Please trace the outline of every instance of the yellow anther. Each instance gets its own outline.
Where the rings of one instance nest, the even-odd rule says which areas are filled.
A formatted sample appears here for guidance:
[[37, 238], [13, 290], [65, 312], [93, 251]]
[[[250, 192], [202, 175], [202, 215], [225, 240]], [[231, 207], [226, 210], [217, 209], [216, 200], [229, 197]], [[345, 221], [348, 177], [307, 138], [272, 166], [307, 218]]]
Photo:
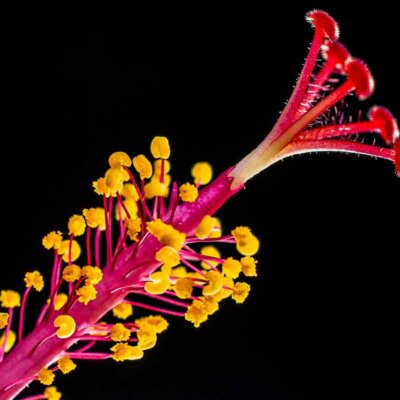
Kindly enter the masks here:
[[182, 247], [186, 238], [185, 233], [180, 232], [171, 225], [166, 224], [159, 219], [157, 219], [147, 223], [147, 230], [157, 238], [160, 242], [162, 244], [166, 246], [172, 246], [175, 250], [179, 251]]
[[125, 225], [127, 229], [127, 233], [131, 240], [134, 241], [138, 241], [139, 239], [139, 234], [141, 231], [141, 220], [142, 219], [138, 218], [131, 219], [133, 218], [126, 220]]
[[157, 158], [168, 159], [170, 155], [170, 149], [169, 142], [167, 138], [163, 136], [157, 136], [155, 137], [154, 137], [151, 143], [150, 149], [152, 154], [154, 158]]
[[32, 272], [26, 272], [24, 280], [27, 288], [33, 286], [35, 290], [39, 292], [43, 289], [44, 285], [44, 281], [43, 277], [40, 273], [39, 271], [34, 271]]
[[223, 277], [223, 286], [221, 290], [213, 296], [216, 301], [218, 302], [231, 296], [232, 294], [232, 290], [234, 286], [234, 282], [232, 278], [227, 277]]
[[52, 231], [45, 236], [43, 237], [42, 242], [43, 246], [48, 250], [52, 248], [57, 250], [61, 246], [62, 238], [62, 233], [58, 231]]
[[193, 280], [190, 278], [179, 278], [181, 279], [177, 279], [175, 283], [174, 290], [178, 298], [185, 299], [192, 297], [193, 287]]
[[71, 246], [71, 257], [69, 256], [70, 252], [70, 240], [65, 240], [61, 242], [61, 246], [58, 250], [58, 255], [62, 255], [62, 259], [63, 261], [68, 263], [69, 261], [73, 262], [77, 260], [79, 257], [81, 253], [81, 248], [77, 241], [73, 240]]
[[116, 196], [116, 194], [121, 192], [123, 187], [123, 184], [125, 176], [123, 170], [119, 167], [115, 167], [117, 168], [112, 168], [108, 169], [105, 175], [106, 185], [108, 189], [109, 189], [112, 196]]
[[[138, 209], [136, 201], [132, 199], [128, 199], [123, 201], [124, 205], [128, 212], [130, 216], [130, 218], [136, 218]], [[122, 220], [126, 220], [127, 216], [124, 208], [121, 204], [119, 207], [118, 203], [115, 208], [115, 218], [118, 222], [120, 219], [120, 215], [121, 213]]]
[[153, 179], [151, 181], [144, 186], [144, 190], [145, 198], [150, 199], [151, 199], [155, 197], [167, 197], [169, 193], [168, 184], [167, 186], [166, 182], [162, 183], [159, 180]]
[[63, 374], [67, 374], [74, 370], [77, 366], [70, 358], [68, 355], [65, 355], [58, 360], [57, 365]]
[[7, 313], [0, 313], [0, 329], [4, 329], [8, 324], [9, 314]]
[[115, 345], [110, 349], [114, 352], [113, 353], [112, 358], [116, 361], [137, 360], [142, 358], [144, 354], [142, 350], [137, 346], [131, 346], [126, 343], [119, 343]]
[[47, 386], [52, 384], [55, 378], [55, 374], [50, 370], [44, 367], [39, 371], [38, 375], [38, 379], [40, 383]]
[[[5, 353], [8, 353], [13, 347], [16, 341], [16, 335], [14, 331], [13, 330], [9, 330], [7, 337], [6, 343], [4, 349]], [[5, 335], [5, 331], [2, 336], [0, 338], [0, 348], [2, 348], [4, 341]]]
[[96, 207], [98, 208], [83, 209], [83, 214], [86, 220], [87, 225], [91, 228], [100, 228], [101, 230], [105, 230], [105, 216], [104, 209], [100, 207]]
[[0, 298], [1, 306], [5, 308], [10, 308], [19, 307], [20, 305], [20, 295], [16, 291], [10, 290], [2, 290], [0, 293]]
[[139, 173], [141, 180], [145, 179], [149, 179], [152, 176], [153, 170], [151, 162], [142, 154], [139, 155], [133, 158], [133, 165], [136, 171]]
[[111, 191], [107, 185], [106, 182], [106, 178], [102, 177], [97, 180], [98, 181], [93, 181], [93, 183], [92, 183], [95, 193], [102, 196], [110, 197], [111, 193]]
[[222, 267], [222, 272], [228, 277], [235, 279], [238, 277], [242, 269], [242, 267], [241, 263], [237, 260], [236, 260], [231, 257], [229, 257], [223, 262]]
[[244, 275], [249, 277], [253, 277], [257, 276], [256, 265], [259, 262], [253, 258], [253, 257], [248, 256], [244, 256], [246, 257], [242, 257], [240, 261], [242, 266], [242, 271]]
[[[154, 176], [159, 177], [161, 176], [162, 164], [163, 161], [160, 159], [158, 159], [154, 161]], [[171, 166], [170, 162], [168, 160], [164, 160], [164, 176], [170, 172]]]
[[82, 274], [82, 270], [79, 266], [75, 264], [72, 264], [65, 267], [62, 272], [62, 277], [65, 281], [70, 282], [74, 282], [80, 279]]
[[206, 321], [208, 318], [208, 314], [205, 307], [204, 306], [203, 302], [199, 300], [194, 300], [192, 304], [188, 308], [187, 312], [185, 314], [185, 319], [193, 323], [196, 328], [199, 327], [201, 323]]
[[63, 339], [71, 337], [75, 332], [76, 328], [76, 324], [74, 318], [69, 315], [64, 315], [64, 314], [56, 317], [54, 321], [54, 327], [58, 329], [56, 329], [56, 334], [58, 338]]
[[54, 310], [58, 311], [65, 305], [68, 300], [68, 296], [64, 293], [60, 293], [56, 295], [54, 306]]
[[198, 162], [194, 164], [192, 168], [191, 173], [194, 179], [194, 183], [197, 185], [205, 185], [207, 184], [211, 181], [213, 172], [212, 169], [211, 165], [207, 162]]
[[79, 215], [74, 215], [69, 219], [68, 224], [69, 235], [80, 236], [84, 234], [86, 226], [85, 220], [83, 216]]
[[[220, 253], [216, 247], [211, 245], [206, 245], [208, 246], [204, 246], [200, 249], [200, 253], [203, 255], [216, 258], [221, 258], [221, 254]], [[215, 267], [221, 264], [217, 261], [210, 260], [206, 260], [201, 262], [201, 266], [205, 269], [210, 269], [210, 265]]]
[[103, 277], [103, 273], [101, 269], [99, 267], [95, 266], [84, 266], [82, 269], [82, 277], [86, 277], [86, 281], [92, 283], [90, 284], [96, 285], [101, 281]]
[[161, 333], [167, 329], [168, 327], [168, 323], [166, 319], [161, 316], [157, 315], [154, 316], [152, 315], [144, 317], [135, 320], [135, 324], [139, 326], [140, 328], [144, 329], [148, 326], [151, 328], [146, 328], [152, 330], [157, 334]]
[[243, 303], [247, 297], [250, 291], [250, 285], [244, 282], [238, 282], [234, 284], [233, 290], [232, 297], [236, 302], [237, 303]]
[[189, 183], [184, 183], [186, 184], [182, 184], [179, 188], [179, 196], [183, 202], [195, 202], [198, 196], [198, 189], [193, 185]]
[[200, 239], [204, 239], [210, 236], [214, 229], [218, 229], [218, 220], [215, 218], [208, 215], [206, 215], [197, 227], [195, 231], [195, 235]]
[[77, 289], [76, 293], [79, 297], [78, 296], [78, 301], [85, 304], [86, 305], [91, 301], [96, 299], [97, 294], [97, 290], [95, 288], [93, 284], [86, 282], [85, 285]]
[[220, 220], [216, 217], [214, 217], [214, 228], [209, 235], [209, 238], [218, 238], [222, 236], [222, 225]]
[[58, 391], [56, 387], [55, 386], [51, 386], [45, 389], [43, 394], [46, 400], [60, 400], [62, 395], [62, 393]]
[[216, 300], [214, 296], [205, 296], [207, 297], [203, 298], [203, 306], [208, 315], [210, 315], [218, 311], [219, 307], [218, 301]]
[[256, 254], [259, 248], [259, 241], [251, 232], [250, 228], [246, 227], [240, 226], [231, 231], [232, 236], [235, 238], [237, 249], [242, 255], [249, 256]]
[[180, 260], [179, 254], [178, 253], [173, 247], [169, 246], [163, 246], [155, 255], [155, 259], [160, 262], [164, 264], [167, 268], [172, 267], [173, 267], [179, 264]]
[[156, 333], [154, 329], [150, 326], [148, 325], [144, 325], [146, 326], [140, 328], [137, 333], [138, 341], [138, 347], [142, 350], [147, 350], [152, 348], [155, 346], [157, 339]]
[[213, 270], [210, 270], [205, 274], [205, 278], [210, 282], [203, 288], [203, 295], [206, 296], [211, 296], [216, 294], [220, 291], [221, 291], [223, 284], [223, 275], [217, 271]]
[[130, 157], [124, 152], [119, 151], [111, 154], [108, 161], [111, 168], [114, 168], [123, 166], [130, 167], [132, 163]]
[[171, 276], [175, 278], [185, 278], [187, 275], [187, 271], [185, 267], [183, 266], [179, 266], [174, 268], [171, 270]]
[[133, 309], [131, 304], [125, 303], [120, 303], [112, 309], [113, 315], [118, 318], [124, 320], [125, 320], [133, 314]]
[[169, 275], [166, 273], [161, 271], [157, 271], [150, 275], [151, 282], [146, 282], [145, 285], [145, 291], [151, 294], [156, 294], [154, 295], [163, 294], [169, 288], [170, 284], [169, 279]]
[[111, 329], [110, 336], [112, 340], [118, 342], [127, 341], [130, 337], [130, 331], [121, 323], [116, 323]]
[[121, 194], [126, 200], [129, 199], [134, 200], [135, 202], [139, 200], [139, 195], [135, 187], [132, 183], [124, 183], [123, 186], [121, 193]]

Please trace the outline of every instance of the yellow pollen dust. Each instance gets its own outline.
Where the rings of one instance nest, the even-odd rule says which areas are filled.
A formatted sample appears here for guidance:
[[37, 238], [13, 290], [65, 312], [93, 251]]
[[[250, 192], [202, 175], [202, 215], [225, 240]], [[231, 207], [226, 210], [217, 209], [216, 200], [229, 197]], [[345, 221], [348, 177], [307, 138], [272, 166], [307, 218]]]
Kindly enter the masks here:
[[154, 158], [168, 159], [170, 156], [170, 149], [169, 142], [167, 138], [163, 136], [157, 136], [155, 137], [154, 137], [151, 143], [150, 150]]
[[50, 370], [46, 368], [42, 368], [39, 372], [38, 375], [38, 379], [40, 383], [47, 386], [52, 384], [55, 378], [55, 374]]
[[0, 293], [0, 298], [1, 306], [5, 308], [12, 308], [19, 307], [20, 305], [20, 296], [18, 292], [11, 290], [2, 290]]
[[68, 224], [69, 235], [80, 236], [84, 234], [86, 226], [85, 220], [83, 216], [79, 215], [74, 215], [69, 219]]
[[208, 314], [206, 309], [204, 306], [203, 302], [199, 300], [194, 300], [192, 304], [188, 308], [187, 312], [185, 314], [185, 319], [193, 323], [196, 328], [198, 328], [202, 322], [205, 322], [208, 318]]
[[65, 355], [58, 360], [57, 365], [63, 374], [67, 374], [74, 370], [77, 366], [70, 358], [68, 355]]
[[182, 184], [179, 188], [179, 196], [183, 202], [195, 202], [198, 197], [198, 190], [194, 185], [189, 183], [184, 183], [186, 184]]
[[7, 313], [0, 313], [0, 329], [4, 329], [8, 324], [9, 314]]
[[256, 264], [259, 262], [253, 258], [253, 257], [248, 256], [244, 256], [246, 257], [242, 257], [240, 261], [242, 266], [242, 271], [246, 277], [257, 277]]
[[126, 200], [128, 199], [132, 200], [136, 202], [139, 200], [139, 195], [135, 187], [132, 183], [124, 183], [123, 186], [121, 193], [121, 194]]
[[226, 276], [235, 279], [238, 277], [242, 269], [242, 267], [241, 263], [237, 260], [236, 260], [231, 257], [229, 257], [223, 262], [222, 267], [222, 271], [225, 275]]
[[238, 282], [234, 284], [233, 290], [232, 297], [236, 302], [237, 303], [243, 303], [247, 297], [250, 291], [250, 285], [244, 282]]
[[135, 320], [135, 324], [139, 326], [142, 329], [152, 330], [153, 331], [157, 334], [161, 333], [167, 329], [168, 328], [168, 324], [167, 320], [163, 317], [159, 315], [151, 315], [149, 316], [142, 317], [140, 318]]
[[177, 279], [174, 286], [174, 290], [178, 298], [182, 299], [186, 299], [191, 297], [192, 295], [194, 281], [190, 278], [180, 278], [178, 279]]
[[107, 198], [111, 196], [111, 191], [108, 187], [106, 183], [106, 178], [104, 177], [102, 177], [95, 181], [93, 181], [92, 185], [96, 194], [107, 197]]
[[133, 158], [133, 165], [135, 169], [139, 174], [141, 180], [148, 179], [152, 176], [153, 170], [151, 162], [142, 154], [139, 155]]
[[[17, 338], [15, 333], [13, 330], [9, 330], [7, 337], [6, 344], [5, 342], [4, 352], [7, 353], [12, 349], [16, 341], [16, 337]], [[5, 335], [5, 331], [2, 336], [0, 338], [0, 348], [2, 348], [4, 341]]]
[[62, 278], [67, 282], [74, 282], [80, 279], [82, 274], [82, 270], [79, 266], [75, 264], [72, 264], [65, 267], [62, 272]]
[[86, 281], [92, 283], [90, 284], [96, 285], [101, 281], [103, 277], [103, 273], [101, 269], [99, 267], [95, 266], [84, 266], [82, 269], [82, 277], [86, 277]]
[[136, 201], [132, 199], [123, 200], [123, 206], [119, 204], [118, 203], [115, 207], [115, 218], [118, 222], [120, 220], [120, 216], [123, 221], [127, 220], [127, 215], [125, 209], [126, 208], [130, 218], [136, 218], [137, 216], [138, 209]]
[[212, 167], [208, 162], [198, 162], [194, 164], [192, 168], [191, 173], [194, 179], [194, 183], [197, 185], [205, 185], [209, 183], [211, 181], [213, 172]]
[[111, 340], [115, 341], [116, 342], [121, 342], [129, 340], [131, 332], [121, 323], [116, 323], [111, 329], [110, 334]]
[[105, 230], [105, 216], [104, 209], [100, 207], [95, 208], [85, 209], [83, 211], [83, 216], [85, 217], [87, 226], [94, 229], [98, 228], [101, 230]]
[[76, 294], [78, 295], [78, 301], [85, 304], [86, 305], [91, 301], [96, 299], [97, 294], [97, 290], [95, 288], [93, 284], [86, 282], [85, 285], [76, 290]]
[[54, 323], [54, 327], [58, 329], [56, 329], [56, 333], [57, 337], [61, 339], [65, 339], [71, 337], [75, 332], [76, 328], [76, 324], [74, 318], [68, 315], [60, 315], [55, 318]]
[[56, 387], [54, 386], [50, 386], [44, 390], [43, 396], [48, 400], [60, 400], [62, 395], [62, 393], [58, 391]]
[[114, 352], [113, 353], [112, 358], [116, 361], [137, 360], [142, 358], [144, 354], [142, 350], [137, 346], [131, 346], [126, 343], [119, 343], [115, 345], [110, 349]]
[[56, 250], [61, 246], [62, 238], [62, 233], [59, 231], [52, 231], [45, 236], [43, 237], [42, 242], [43, 246], [48, 250], [52, 248]]
[[114, 316], [120, 319], [125, 320], [133, 314], [133, 308], [131, 304], [125, 303], [121, 303], [117, 305], [116, 305], [112, 310]]
[[39, 292], [43, 289], [44, 285], [44, 281], [42, 276], [39, 271], [34, 271], [32, 272], [28, 272], [25, 274], [24, 281], [26, 285], [27, 288], [32, 287]]
[[217, 311], [218, 311], [219, 307], [218, 301], [216, 300], [214, 296], [205, 296], [203, 299], [203, 307], [205, 311], [209, 316]]

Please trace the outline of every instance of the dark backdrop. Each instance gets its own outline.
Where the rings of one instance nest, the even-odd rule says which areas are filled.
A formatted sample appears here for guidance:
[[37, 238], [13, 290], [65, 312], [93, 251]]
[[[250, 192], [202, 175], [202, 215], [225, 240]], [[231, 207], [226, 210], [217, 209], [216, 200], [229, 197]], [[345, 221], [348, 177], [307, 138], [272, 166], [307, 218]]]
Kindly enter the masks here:
[[[147, 151], [152, 135], [168, 135], [172, 148], [173, 177], [181, 182], [189, 178], [190, 167], [196, 160], [210, 160], [217, 173], [236, 162], [263, 138], [275, 121], [295, 81], [313, 33], [304, 21], [305, 12], [315, 7], [327, 9], [341, 24], [343, 41], [355, 55], [365, 58], [377, 79], [377, 90], [372, 100], [360, 105], [365, 109], [375, 103], [386, 105], [399, 115], [398, 19], [385, 0], [370, 8], [361, 3], [315, 2], [294, 6], [284, 1], [266, 9], [251, 4], [218, 8], [197, 3], [179, 9], [123, 10], [109, 5], [107, 20], [97, 18], [98, 7], [94, 7], [83, 25], [75, 20], [82, 10], [71, 6], [39, 10], [40, 20], [30, 15], [31, 10], [24, 10], [24, 18], [16, 17], [7, 35], [3, 61], [7, 72], [3, 75], [5, 107], [2, 150], [2, 233], [0, 258], [1, 288], [22, 289], [23, 272], [32, 268], [49, 269], [51, 260], [40, 244], [43, 235], [53, 229], [63, 229], [69, 216], [98, 201], [91, 189], [91, 182], [105, 171], [108, 154], [119, 149], [134, 154]], [[217, 315], [198, 330], [183, 321], [174, 321], [155, 347], [139, 362], [118, 364], [113, 362], [80, 362], [76, 372], [56, 380], [66, 399], [253, 399], [290, 400], [338, 398], [362, 398], [370, 393], [376, 398], [393, 398], [398, 391], [391, 361], [397, 362], [395, 351], [399, 254], [398, 240], [400, 184], [389, 163], [360, 157], [335, 155], [309, 155], [284, 161], [252, 180], [247, 189], [228, 203], [219, 214], [227, 227], [248, 223], [261, 239], [259, 274], [245, 305], [225, 304]], [[40, 389], [33, 385], [31, 394]]]

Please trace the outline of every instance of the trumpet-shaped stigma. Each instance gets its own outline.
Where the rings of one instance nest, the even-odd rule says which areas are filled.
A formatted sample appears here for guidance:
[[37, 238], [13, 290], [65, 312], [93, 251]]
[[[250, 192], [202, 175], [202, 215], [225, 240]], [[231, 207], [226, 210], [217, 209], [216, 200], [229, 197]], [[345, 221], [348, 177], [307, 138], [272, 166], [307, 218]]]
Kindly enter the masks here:
[[[305, 63], [293, 93], [272, 131], [252, 152], [212, 181], [213, 171], [208, 161], [195, 163], [190, 172], [194, 182], [178, 185], [171, 174], [171, 151], [168, 139], [163, 136], [156, 136], [150, 144], [151, 162], [143, 153], [134, 157], [119, 151], [111, 154], [102, 176], [92, 183], [94, 190], [100, 197], [100, 204], [85, 204], [81, 215], [74, 214], [64, 226], [45, 235], [42, 240], [44, 248], [53, 251], [50, 272], [43, 276], [37, 271], [27, 272], [24, 278], [26, 288], [22, 296], [12, 290], [0, 290], [0, 304], [7, 312], [0, 312], [0, 400], [14, 398], [35, 379], [45, 385], [53, 385], [57, 368], [65, 375], [76, 368], [75, 360], [139, 360], [158, 343], [157, 336], [168, 328], [168, 319], [183, 318], [198, 327], [229, 302], [244, 303], [250, 292], [249, 278], [257, 276], [257, 261], [253, 256], [260, 250], [260, 241], [248, 226], [239, 226], [223, 235], [221, 222], [215, 215], [228, 199], [240, 191], [251, 177], [280, 160], [297, 154], [320, 151], [334, 151], [369, 155], [394, 162], [396, 172], [400, 177], [400, 141], [397, 123], [390, 111], [380, 105], [372, 107], [366, 117], [355, 122], [343, 116], [334, 120], [326, 117], [337, 104], [343, 104], [350, 94], [361, 100], [368, 98], [374, 90], [374, 80], [366, 64], [354, 56], [338, 41], [339, 31], [336, 21], [323, 11], [315, 10], [307, 14], [307, 19], [314, 28], [314, 37]], [[38, 291], [47, 290], [44, 303], [37, 313], [37, 319], [28, 336], [24, 336], [28, 329], [24, 316], [32, 287]], [[52, 386], [33, 398], [60, 399], [61, 393]], [[141, 316], [133, 319], [134, 309]], [[372, 132], [374, 141], [368, 138]]]

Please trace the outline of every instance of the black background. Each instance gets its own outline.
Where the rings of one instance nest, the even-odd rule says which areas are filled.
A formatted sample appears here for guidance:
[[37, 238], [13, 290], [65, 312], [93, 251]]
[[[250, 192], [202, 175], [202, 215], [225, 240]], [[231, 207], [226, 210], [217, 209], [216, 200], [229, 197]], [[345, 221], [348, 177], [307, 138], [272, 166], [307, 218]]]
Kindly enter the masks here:
[[[133, 155], [147, 151], [151, 138], [156, 135], [168, 135], [172, 148], [172, 176], [180, 183], [190, 178], [190, 166], [198, 160], [210, 160], [218, 174], [249, 152], [272, 127], [298, 75], [313, 32], [304, 21], [304, 13], [313, 8], [323, 8], [337, 18], [342, 28], [342, 40], [354, 54], [366, 60], [378, 81], [374, 98], [359, 106], [366, 110], [371, 104], [384, 104], [399, 116], [398, 20], [388, 1], [379, 1], [372, 9], [363, 2], [308, 2], [295, 6], [285, 1], [265, 9], [259, 5], [228, 5], [222, 9], [196, 2], [176, 10], [154, 7], [150, 10], [106, 8], [107, 19], [97, 16], [99, 6], [93, 7], [83, 24], [76, 19], [82, 10], [66, 3], [65, 7], [34, 9], [42, 18], [33, 17], [27, 9], [12, 22], [3, 49], [5, 100], [2, 149], [2, 232], [0, 259], [0, 287], [22, 289], [23, 272], [37, 268], [50, 270], [51, 258], [41, 247], [41, 237], [51, 229], [64, 229], [69, 216], [100, 201], [91, 191], [91, 182], [106, 171], [108, 154], [121, 149]], [[159, 339], [159, 345], [138, 362], [118, 364], [114, 362], [80, 362], [78, 371], [56, 380], [66, 399], [255, 399], [288, 400], [342, 398], [362, 398], [369, 393], [377, 398], [395, 398], [399, 394], [392, 362], [396, 363], [398, 283], [400, 183], [389, 163], [361, 157], [338, 155], [307, 155], [282, 162], [257, 177], [219, 213], [227, 230], [239, 224], [249, 224], [262, 240], [258, 275], [247, 303], [239, 306], [229, 302], [199, 330], [182, 320], [172, 320], [170, 329]], [[35, 384], [29, 394], [43, 389]], [[356, 115], [358, 107], [348, 111]]]

